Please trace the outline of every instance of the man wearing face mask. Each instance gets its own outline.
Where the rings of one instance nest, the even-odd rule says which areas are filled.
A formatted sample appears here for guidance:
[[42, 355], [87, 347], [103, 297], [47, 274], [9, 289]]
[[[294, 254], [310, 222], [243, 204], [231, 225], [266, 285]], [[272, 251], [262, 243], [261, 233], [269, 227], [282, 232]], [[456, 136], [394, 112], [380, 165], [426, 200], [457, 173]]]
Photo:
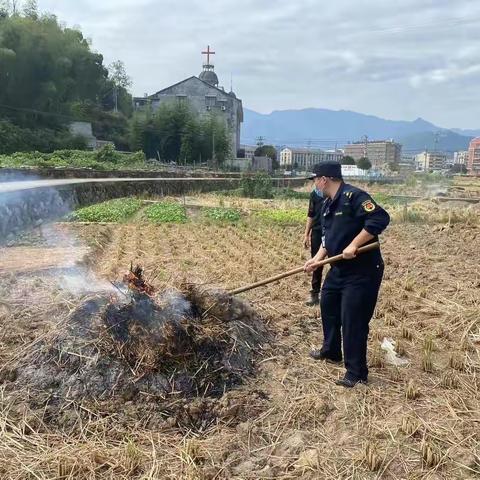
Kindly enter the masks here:
[[325, 199], [321, 210], [322, 245], [315, 257], [305, 263], [305, 272], [312, 272], [319, 268], [318, 262], [328, 257], [342, 254], [344, 259], [332, 264], [323, 284], [320, 301], [324, 340], [322, 348], [309, 353], [314, 359], [335, 362], [342, 362], [342, 339], [343, 341], [343, 354], [346, 371], [344, 378], [337, 381], [338, 385], [351, 388], [360, 383], [366, 383], [368, 375], [367, 360], [367, 344], [370, 321], [374, 311], [383, 274], [384, 266], [380, 250], [375, 249], [357, 256], [358, 247], [378, 241], [378, 236], [388, 226], [390, 218], [387, 212], [374, 202], [368, 193], [343, 182], [340, 163], [334, 162], [324, 162], [315, 166], [313, 179], [317, 188], [323, 192]]
[[[321, 212], [324, 199], [323, 194], [316, 186], [314, 182], [314, 188], [311, 193], [309, 203], [305, 233], [303, 241], [304, 248], [306, 249], [310, 248], [312, 258], [317, 254], [321, 246], [322, 241]], [[313, 271], [311, 284], [310, 299], [304, 303], [309, 306], [314, 306], [319, 304], [319, 299], [322, 275], [322, 266]]]

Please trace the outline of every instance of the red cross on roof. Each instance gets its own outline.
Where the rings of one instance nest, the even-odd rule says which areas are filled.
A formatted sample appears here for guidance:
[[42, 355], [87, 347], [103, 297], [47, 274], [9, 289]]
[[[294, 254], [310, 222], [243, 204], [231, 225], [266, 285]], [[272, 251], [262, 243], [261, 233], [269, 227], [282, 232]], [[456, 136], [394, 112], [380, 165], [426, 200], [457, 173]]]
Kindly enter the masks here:
[[203, 54], [207, 55], [207, 65], [210, 65], [210, 55], [214, 55], [215, 53], [215, 52], [210, 50], [210, 46], [208, 44], [207, 51], [202, 51], [202, 55]]

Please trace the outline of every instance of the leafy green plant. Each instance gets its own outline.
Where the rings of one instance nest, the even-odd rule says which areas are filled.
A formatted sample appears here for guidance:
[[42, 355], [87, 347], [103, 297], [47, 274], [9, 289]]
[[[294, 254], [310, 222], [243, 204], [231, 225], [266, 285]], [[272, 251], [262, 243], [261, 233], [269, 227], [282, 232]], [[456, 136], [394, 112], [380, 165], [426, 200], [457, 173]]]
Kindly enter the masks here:
[[234, 223], [240, 220], [241, 216], [240, 212], [238, 210], [230, 208], [219, 208], [213, 207], [215, 208], [208, 208], [204, 209], [204, 215], [209, 219], [217, 221]]
[[267, 174], [263, 173], [258, 173], [254, 176], [243, 177], [240, 183], [240, 188], [243, 196], [249, 198], [273, 198], [273, 183], [271, 178]]
[[111, 145], [107, 145], [98, 151], [94, 152], [75, 150], [58, 150], [52, 153], [28, 152], [20, 152], [9, 155], [0, 155], [0, 167], [9, 168], [28, 167], [51, 168], [90, 168], [100, 170], [135, 169], [147, 168], [144, 154], [140, 152], [130, 154], [126, 154], [115, 151]]
[[383, 193], [377, 193], [372, 195], [373, 199], [380, 205], [395, 204], [401, 203], [401, 201], [393, 199], [390, 195]]
[[160, 202], [152, 205], [146, 208], [143, 213], [144, 217], [149, 221], [153, 223], [183, 223], [187, 221], [186, 209], [181, 204], [170, 202]]
[[306, 211], [298, 209], [273, 209], [271, 210], [263, 210], [256, 212], [255, 216], [260, 219], [286, 225], [297, 224], [306, 222]]
[[109, 201], [78, 209], [70, 215], [70, 219], [74, 221], [97, 222], [120, 222], [126, 220], [135, 214], [141, 208], [142, 204], [140, 200], [132, 198], [123, 198]]

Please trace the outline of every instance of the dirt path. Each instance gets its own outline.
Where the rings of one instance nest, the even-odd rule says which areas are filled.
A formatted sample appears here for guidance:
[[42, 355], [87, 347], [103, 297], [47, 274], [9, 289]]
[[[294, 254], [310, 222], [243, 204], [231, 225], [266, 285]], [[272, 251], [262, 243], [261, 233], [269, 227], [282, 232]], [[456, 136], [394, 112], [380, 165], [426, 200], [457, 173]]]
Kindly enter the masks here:
[[73, 267], [85, 257], [88, 253], [89, 249], [85, 247], [11, 247], [0, 249], [0, 274], [11, 273], [23, 273], [32, 272], [56, 268], [66, 268]]

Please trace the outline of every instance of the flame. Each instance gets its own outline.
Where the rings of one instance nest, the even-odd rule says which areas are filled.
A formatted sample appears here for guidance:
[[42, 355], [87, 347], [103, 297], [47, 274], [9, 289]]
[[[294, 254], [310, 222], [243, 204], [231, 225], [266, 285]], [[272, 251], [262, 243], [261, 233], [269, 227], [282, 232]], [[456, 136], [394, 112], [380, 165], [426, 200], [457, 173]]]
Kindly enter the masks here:
[[151, 297], [154, 295], [155, 291], [154, 287], [147, 283], [143, 277], [143, 269], [137, 265], [134, 269], [132, 264], [130, 270], [124, 275], [123, 280], [127, 285], [129, 290], [131, 291], [145, 294]]

